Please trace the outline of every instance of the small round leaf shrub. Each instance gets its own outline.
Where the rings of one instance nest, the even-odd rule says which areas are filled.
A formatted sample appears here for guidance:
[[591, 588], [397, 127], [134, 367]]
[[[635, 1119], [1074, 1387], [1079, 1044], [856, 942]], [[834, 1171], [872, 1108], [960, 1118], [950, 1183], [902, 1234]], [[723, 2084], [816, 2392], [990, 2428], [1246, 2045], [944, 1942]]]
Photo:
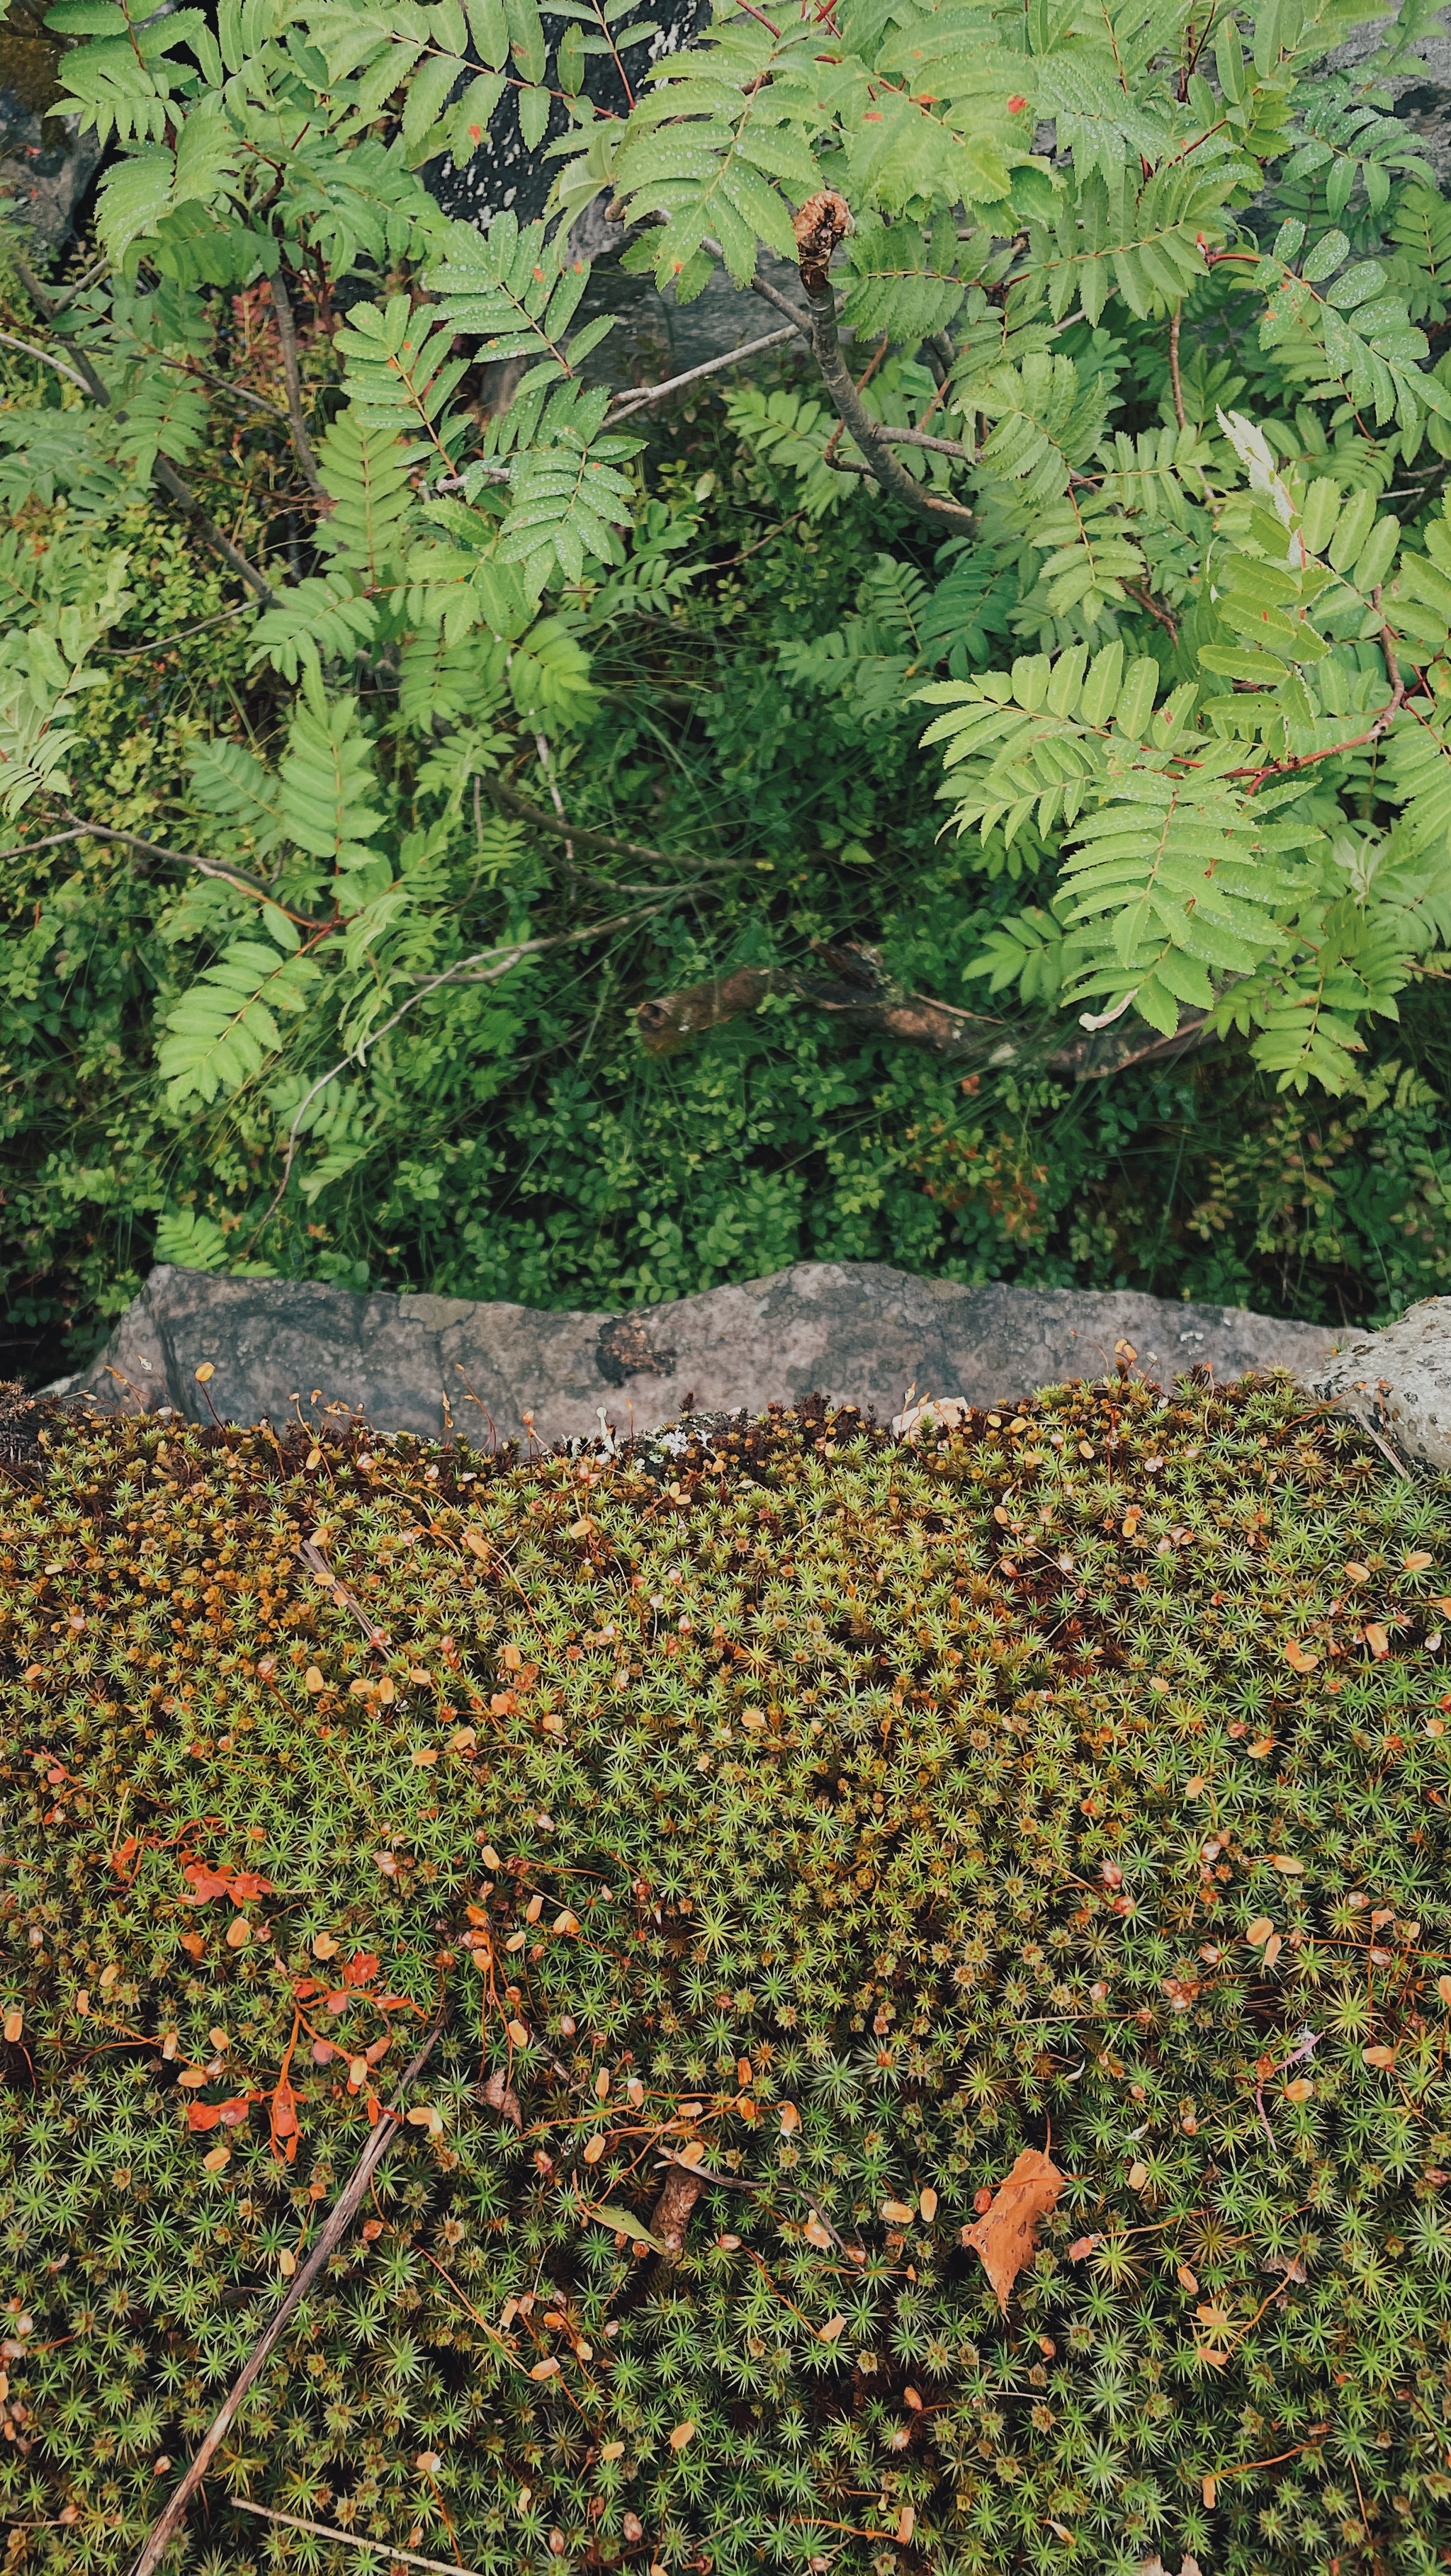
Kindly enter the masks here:
[[[212, 2576], [371, 2562], [229, 2499], [499, 2576], [526, 2570], [971, 2576], [1199, 2563], [1209, 2576], [1432, 2570], [1451, 2553], [1450, 1735], [1441, 1709], [1447, 1508], [1281, 1384], [1159, 1393], [1124, 1378], [970, 1421], [914, 1449], [819, 1405], [754, 1424], [708, 1420], [612, 1454], [490, 1457], [367, 1436], [57, 1420], [0, 1484], [4, 2385], [0, 2483], [14, 2567], [120, 2576], [318, 2230], [420, 2038], [442, 2025], [366, 2203], [233, 2428], [178, 2561]], [[1025, 2149], [1065, 2177], [1001, 2308], [968, 2231]]]

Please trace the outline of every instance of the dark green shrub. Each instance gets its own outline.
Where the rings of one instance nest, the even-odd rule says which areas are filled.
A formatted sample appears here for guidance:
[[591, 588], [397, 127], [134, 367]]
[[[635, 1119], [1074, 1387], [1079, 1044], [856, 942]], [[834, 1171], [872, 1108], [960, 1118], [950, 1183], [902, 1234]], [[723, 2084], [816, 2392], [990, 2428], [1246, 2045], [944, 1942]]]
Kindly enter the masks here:
[[[1451, 1934], [1436, 1584], [1447, 1580], [1447, 1511], [1282, 1386], [1158, 1394], [1127, 1381], [1053, 1394], [914, 1451], [822, 1408], [644, 1442], [619, 1457], [495, 1458], [398, 1441], [115, 1423], [53, 1425], [0, 1493], [6, 2077], [0, 2186], [9, 2334], [1, 2483], [14, 2567], [122, 2571], [361, 2150], [370, 2100], [437, 2014], [445, 2027], [373, 2202], [277, 2355], [193, 2519], [188, 2565], [341, 2569], [358, 2554], [230, 2509], [229, 2495], [486, 2572], [558, 2567], [968, 2576], [1198, 2559], [1210, 2576], [1436, 2568], [1451, 2548], [1451, 2099], [1445, 2073]], [[1067, 2181], [1002, 2314], [963, 2232], [1023, 2148], [1048, 2146]], [[711, 2173], [671, 2263], [592, 2211], [648, 2227], [677, 2152], [700, 2140]]]

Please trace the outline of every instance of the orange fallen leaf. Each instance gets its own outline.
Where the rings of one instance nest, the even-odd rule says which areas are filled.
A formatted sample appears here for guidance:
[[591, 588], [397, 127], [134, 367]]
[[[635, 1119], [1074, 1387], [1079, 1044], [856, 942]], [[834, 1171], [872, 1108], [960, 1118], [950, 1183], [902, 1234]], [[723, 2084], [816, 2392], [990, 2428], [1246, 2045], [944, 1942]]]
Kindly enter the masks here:
[[1286, 1642], [1284, 1650], [1286, 1659], [1295, 1671], [1306, 1674], [1316, 1669], [1320, 1659], [1318, 1653], [1294, 1640]]
[[1274, 1928], [1273, 1924], [1269, 1918], [1260, 1917], [1251, 1922], [1247, 1928], [1244, 1936], [1248, 1945], [1258, 1947], [1267, 1942], [1272, 1935]]
[[1386, 1629], [1378, 1622], [1367, 1623], [1363, 1631], [1364, 1642], [1368, 1645], [1374, 1658], [1378, 1660], [1387, 1658], [1390, 1651], [1390, 1643]]
[[902, 2226], [911, 2223], [915, 2214], [913, 2207], [907, 2203], [892, 2199], [887, 2199], [881, 2205], [881, 2216], [890, 2224]]
[[1313, 2079], [1298, 2076], [1284, 2087], [1285, 2099], [1293, 2104], [1301, 2104], [1310, 2099], [1314, 2091]]
[[697, 2428], [694, 2420], [688, 2420], [674, 2428], [668, 2438], [670, 2447], [678, 2453], [684, 2449], [694, 2436]]
[[1363, 2050], [1362, 2054], [1364, 2065], [1380, 2070], [1388, 2070], [1394, 2066], [1396, 2054], [1395, 2049], [1384, 2045], [1374, 2045]]
[[1009, 2176], [998, 2188], [986, 2212], [964, 2233], [963, 2242], [978, 2252], [1003, 2311], [1018, 2274], [1035, 2252], [1037, 2223], [1054, 2208], [1065, 2178], [1048, 2155], [1036, 2149], [1022, 2150]]
[[1417, 1550], [1407, 1553], [1403, 1561], [1405, 1570], [1411, 1572], [1427, 1570], [1432, 1566], [1434, 1559], [1432, 1555], [1424, 1551]]
[[1451, 1974], [1443, 1974], [1437, 1978], [1436, 1990], [1442, 2002], [1451, 2007]]

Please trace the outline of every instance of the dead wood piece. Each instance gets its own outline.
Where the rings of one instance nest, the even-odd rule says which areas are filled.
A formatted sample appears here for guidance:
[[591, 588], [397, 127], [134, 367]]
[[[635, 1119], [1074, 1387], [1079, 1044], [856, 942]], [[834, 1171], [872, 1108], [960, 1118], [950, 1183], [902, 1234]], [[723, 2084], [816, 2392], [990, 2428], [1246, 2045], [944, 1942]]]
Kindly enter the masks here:
[[786, 980], [773, 969], [743, 968], [727, 975], [639, 1005], [636, 1018], [647, 1051], [658, 1056], [671, 1053], [687, 1039], [755, 1009], [771, 991], [786, 988]]
[[1132, 1068], [1170, 1062], [1206, 1043], [1214, 1034], [1205, 1013], [1192, 1014], [1174, 1034], [1144, 1037], [1143, 1030], [1118, 1027], [1054, 1045], [1061, 1023], [1017, 1030], [1001, 1018], [974, 1014], [930, 996], [911, 993], [886, 975], [877, 952], [863, 941], [821, 947], [814, 953], [834, 974], [825, 977], [776, 968], [744, 968], [639, 1004], [635, 1018], [648, 1053], [671, 1054], [689, 1039], [756, 1009], [768, 995], [779, 994], [817, 1010], [860, 1036], [885, 1035], [948, 1059], [977, 1058], [1070, 1077], [1077, 1085]]

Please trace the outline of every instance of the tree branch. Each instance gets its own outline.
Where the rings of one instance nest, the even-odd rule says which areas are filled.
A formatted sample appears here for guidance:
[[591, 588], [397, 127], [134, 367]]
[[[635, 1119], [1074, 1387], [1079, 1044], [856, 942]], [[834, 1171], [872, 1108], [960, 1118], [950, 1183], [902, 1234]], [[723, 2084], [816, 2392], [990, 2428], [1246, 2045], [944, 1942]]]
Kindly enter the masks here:
[[613, 399], [608, 416], [606, 426], [617, 425], [620, 420], [695, 382], [781, 345], [796, 336], [801, 325], [793, 322], [791, 328], [776, 331], [685, 371], [652, 387], [627, 389]]
[[[969, 529], [976, 524], [974, 514], [959, 504], [930, 496], [895, 458], [887, 441], [898, 436], [874, 421], [860, 399], [840, 345], [834, 293], [827, 278], [818, 287], [807, 285], [811, 321], [810, 340], [824, 384], [842, 421], [882, 490], [918, 515], [940, 518]], [[920, 444], [965, 458], [965, 450], [915, 433], [906, 433], [901, 443]]]
[[322, 487], [302, 408], [300, 369], [292, 309], [280, 269], [269, 281], [269, 294], [276, 320], [282, 355], [287, 397], [287, 413], [294, 452], [305, 479], [314, 493], [321, 495]]
[[90, 837], [122, 844], [150, 857], [189, 867], [205, 876], [228, 883], [274, 907], [299, 927], [318, 934], [333, 927], [331, 920], [321, 920], [292, 911], [264, 881], [228, 863], [197, 852], [180, 852], [122, 830], [102, 826], [70, 815], [68, 819], [74, 829], [33, 843], [17, 845], [15, 851], [0, 852], [0, 858], [15, 855], [23, 848], [38, 849], [71, 839]]
[[[153, 467], [153, 481], [196, 522], [200, 534], [268, 605], [275, 605], [275, 594], [265, 577], [236, 546], [216, 527], [196, 495], [164, 454], [158, 454]], [[67, 376], [104, 408], [111, 408], [111, 394], [84, 351], [72, 348], [76, 369], [25, 342], [14, 343]], [[17, 272], [40, 317], [52, 322], [57, 307], [23, 260], [17, 263]]]
[[686, 867], [705, 872], [728, 872], [750, 866], [750, 860], [726, 861], [673, 854], [566, 821], [562, 816], [552, 816], [500, 780], [489, 781], [488, 791], [492, 800], [502, 809], [546, 836], [653, 866]]
[[660, 904], [636, 906], [628, 912], [572, 931], [486, 948], [421, 981], [396, 1010], [310, 1086], [293, 1115], [284, 1156], [284, 1169], [275, 1195], [249, 1240], [255, 1242], [271, 1219], [287, 1190], [302, 1118], [313, 1100], [353, 1062], [362, 1063], [368, 1051], [396, 1026], [407, 1013], [430, 994], [454, 982], [491, 983], [500, 980], [527, 958], [584, 942], [621, 929], [634, 927], [666, 908]]

